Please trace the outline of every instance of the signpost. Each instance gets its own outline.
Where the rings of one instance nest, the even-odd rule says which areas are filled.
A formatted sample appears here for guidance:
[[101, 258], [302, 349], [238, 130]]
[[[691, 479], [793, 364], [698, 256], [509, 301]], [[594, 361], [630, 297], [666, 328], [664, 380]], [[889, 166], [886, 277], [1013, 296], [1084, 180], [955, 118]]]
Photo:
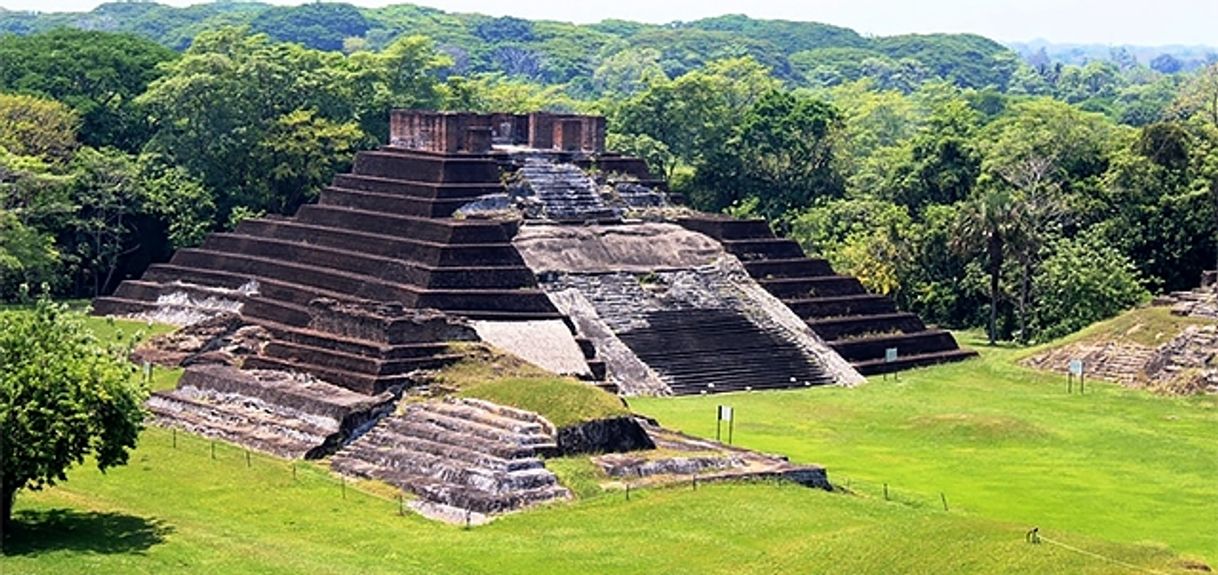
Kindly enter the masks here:
[[[885, 351], [885, 356], [884, 358], [885, 364], [890, 364], [896, 362], [898, 359], [898, 348], [887, 348]], [[886, 380], [888, 371], [886, 368], [884, 376]], [[895, 371], [893, 373], [895, 379], [899, 378]]]
[[1072, 393], [1073, 382], [1076, 377], [1078, 378], [1080, 390], [1080, 394], [1085, 393], [1084, 384], [1084, 362], [1080, 359], [1073, 359], [1069, 361], [1068, 370], [1068, 393]]
[[717, 411], [716, 440], [721, 442], [721, 426], [725, 420], [728, 424], [728, 444], [732, 445], [734, 426], [734, 409], [730, 406], [719, 405]]

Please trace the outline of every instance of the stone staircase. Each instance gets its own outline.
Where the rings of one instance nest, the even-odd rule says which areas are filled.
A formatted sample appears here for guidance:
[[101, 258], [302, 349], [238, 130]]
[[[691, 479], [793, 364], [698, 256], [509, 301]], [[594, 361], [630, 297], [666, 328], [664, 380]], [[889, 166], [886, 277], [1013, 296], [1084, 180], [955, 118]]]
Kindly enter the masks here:
[[367, 433], [344, 448], [333, 457], [331, 465], [336, 472], [355, 477], [380, 480], [414, 494], [427, 503], [482, 514], [502, 513], [553, 500], [570, 498], [570, 494], [545, 467], [540, 455], [557, 449], [554, 426], [536, 414], [474, 399], [448, 399], [407, 404], [396, 414], [381, 421]]
[[[948, 331], [926, 326], [915, 314], [898, 311], [891, 298], [869, 293], [856, 278], [836, 274], [826, 260], [806, 257], [797, 242], [776, 237], [764, 220], [742, 220], [706, 214], [679, 219], [676, 223], [719, 240], [728, 252], [740, 258], [751, 276], [806, 321], [807, 325], [864, 375], [887, 373], [924, 365], [961, 360], [974, 357], [977, 353], [959, 347], [953, 336]], [[898, 360], [887, 362], [885, 356], [888, 348], [898, 349]]]
[[207, 365], [189, 367], [174, 390], [154, 393], [146, 403], [153, 420], [159, 425], [178, 428], [204, 436], [222, 440], [281, 457], [319, 458], [329, 454], [393, 409], [393, 396], [389, 394], [374, 396], [357, 393], [304, 376], [295, 376], [277, 372], [243, 371], [227, 366]]
[[606, 204], [601, 198], [598, 185], [577, 165], [566, 163], [557, 163], [541, 157], [529, 157], [516, 173], [521, 180], [542, 204], [542, 212], [545, 217], [557, 221], [567, 221], [582, 222], [592, 220], [618, 220], [621, 214]]
[[637, 356], [660, 375], [676, 395], [830, 385], [833, 380], [820, 367], [809, 360], [802, 351], [773, 330], [763, 329], [737, 312], [713, 309], [683, 309], [651, 312], [645, 315], [648, 327], [619, 333], [619, 338], [631, 348]]
[[[555, 291], [574, 288], [593, 306], [596, 315], [612, 333], [676, 395], [791, 388], [834, 384], [834, 378], [791, 333], [752, 302], [745, 302], [728, 272], [714, 266], [704, 269], [653, 273], [648, 285], [636, 274], [565, 274], [545, 286]], [[740, 278], [750, 281], [748, 277], [738, 272]]]

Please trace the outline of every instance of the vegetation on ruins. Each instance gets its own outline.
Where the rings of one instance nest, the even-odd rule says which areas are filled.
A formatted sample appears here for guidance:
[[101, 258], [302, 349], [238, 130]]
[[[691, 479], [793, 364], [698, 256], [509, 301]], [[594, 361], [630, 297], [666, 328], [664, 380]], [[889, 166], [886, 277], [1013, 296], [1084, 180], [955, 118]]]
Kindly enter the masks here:
[[0, 537], [8, 537], [15, 497], [20, 490], [40, 490], [67, 480], [67, 470], [91, 457], [101, 472], [126, 463], [143, 427], [144, 414], [142, 404], [147, 392], [134, 376], [134, 366], [127, 361], [128, 346], [103, 347], [78, 313], [70, 312], [66, 306], [42, 298], [29, 310], [0, 311]]
[[[0, 226], [13, 231], [0, 241], [0, 300], [11, 300], [20, 284], [50, 284], [57, 295], [78, 296], [109, 292], [122, 279], [253, 214], [291, 213], [348, 164], [354, 152], [386, 142], [388, 109], [399, 108], [526, 112], [540, 109], [606, 114], [611, 148], [643, 157], [698, 209], [763, 216], [806, 248], [933, 323], [955, 328], [987, 326], [997, 340], [1041, 341], [1116, 310], [1101, 284], [1075, 285], [1069, 303], [1055, 293], [1054, 281], [1103, 282], [1107, 271], [1093, 258], [1068, 257], [1080, 245], [1133, 262], [1117, 283], [1136, 283], [1116, 305], [1131, 305], [1148, 292], [1186, 288], [1218, 258], [1214, 232], [1218, 218], [1218, 68], [1193, 57], [1113, 51], [1106, 59], [1056, 61], [1038, 47], [1018, 54], [976, 35], [936, 35], [869, 38], [832, 26], [729, 16], [663, 26], [611, 21], [586, 26], [446, 12], [406, 5], [369, 10], [328, 3], [289, 7], [227, 2], [179, 9], [150, 3], [116, 3], [82, 14], [0, 13], [0, 99]], [[964, 250], [974, 208], [1007, 197], [1000, 245]], [[1044, 269], [1067, 259], [1072, 269]]]

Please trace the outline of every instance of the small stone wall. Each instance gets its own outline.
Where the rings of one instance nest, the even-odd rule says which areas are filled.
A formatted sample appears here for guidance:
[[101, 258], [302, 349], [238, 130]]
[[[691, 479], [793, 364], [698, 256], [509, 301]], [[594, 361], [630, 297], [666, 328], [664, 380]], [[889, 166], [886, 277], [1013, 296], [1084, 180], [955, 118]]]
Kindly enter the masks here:
[[606, 126], [604, 117], [546, 113], [540, 112], [522, 115], [500, 113], [488, 114], [394, 110], [390, 116], [390, 145], [399, 148], [449, 154], [461, 153], [484, 154], [490, 151], [493, 145], [514, 146], [588, 153], [604, 152]]

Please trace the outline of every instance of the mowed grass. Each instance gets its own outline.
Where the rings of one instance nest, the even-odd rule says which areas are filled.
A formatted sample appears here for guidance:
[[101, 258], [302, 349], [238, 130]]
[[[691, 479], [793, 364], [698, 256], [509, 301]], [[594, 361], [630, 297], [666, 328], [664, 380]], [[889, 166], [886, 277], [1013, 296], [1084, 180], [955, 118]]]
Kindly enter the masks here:
[[1065, 377], [1022, 369], [1015, 362], [1034, 350], [990, 349], [972, 341], [983, 358], [963, 363], [905, 372], [897, 378], [877, 378], [857, 389], [834, 388], [667, 399], [633, 399], [630, 406], [673, 427], [702, 436], [715, 436], [715, 405], [736, 407], [735, 442], [747, 447], [790, 455], [794, 460], [826, 465], [832, 480], [878, 497], [887, 482], [892, 497], [926, 508], [940, 507], [942, 493], [951, 509], [1044, 530], [1073, 532], [1120, 542], [1158, 545], [1218, 563], [1218, 397], [1166, 397], [1099, 382], [1088, 382], [1086, 395], [1067, 395]]
[[1163, 547], [1115, 544], [1070, 534], [1048, 533], [1056, 540], [1112, 558], [1108, 561], [1048, 544], [1025, 544], [1024, 527], [974, 516], [766, 482], [634, 491], [628, 502], [621, 492], [599, 494], [503, 518], [491, 524], [469, 530], [398, 513], [398, 502], [347, 489], [314, 464], [298, 464], [294, 479], [290, 462], [254, 456], [247, 467], [244, 451], [221, 443], [213, 460], [208, 441], [178, 433], [176, 449], [169, 431], [150, 429], [129, 464], [103, 475], [86, 466], [73, 472], [70, 481], [46, 492], [21, 494], [18, 506], [19, 532], [10, 540], [8, 555], [0, 559], [0, 574], [248, 573], [271, 574], [330, 573], [727, 573], [1027, 573], [1098, 574], [1124, 571], [1117, 561], [1164, 572], [1181, 572], [1186, 562]]
[[[930, 369], [852, 390], [835, 389], [632, 402], [674, 428], [714, 436], [713, 405], [726, 402], [738, 407], [737, 443], [791, 454], [797, 460], [828, 464], [832, 478], [844, 482], [855, 494], [832, 493], [768, 482], [634, 490], [628, 502], [622, 492], [601, 492], [595, 468], [580, 458], [550, 462], [578, 499], [518, 514], [469, 530], [399, 513], [399, 505], [381, 485], [343, 484], [321, 465], [246, 454], [240, 448], [158, 428], [146, 429], [129, 465], [101, 474], [89, 464], [73, 469], [68, 482], [42, 492], [23, 492], [18, 499], [17, 527], [0, 562], [0, 575], [79, 573], [899, 573], [1059, 573], [1188, 572], [1194, 557], [1206, 557], [1215, 508], [1203, 501], [1184, 510], [1171, 491], [1214, 496], [1201, 484], [1178, 485], [1186, 472], [1174, 463], [1166, 484], [1150, 470], [1157, 455], [1141, 452], [1146, 440], [1121, 447], [1119, 437], [1098, 450], [1059, 444], [1059, 439], [1092, 439], [1094, 434], [1054, 420], [1080, 410], [1103, 425], [1095, 434], [1114, 428], [1139, 437], [1142, 420], [1161, 411], [1189, 430], [1162, 438], [1191, 437], [1199, 454], [1209, 438], [1193, 434], [1199, 426], [1214, 429], [1213, 402], [1156, 398], [1103, 387], [1085, 398], [1057, 398], [1057, 380], [1011, 367], [1011, 352], [1001, 351], [969, 364]], [[1115, 498], [1126, 508], [1107, 509], [1098, 501], [1050, 515], [1063, 473], [1082, 481], [1071, 453], [1108, 464], [1142, 468], [1126, 487], [1143, 492]], [[1155, 525], [1177, 524], [1178, 530], [1135, 537], [1102, 522], [1140, 517]], [[978, 500], [1029, 492], [1025, 484], [1034, 476], [1048, 477], [1046, 488], [1029, 494], [1050, 500], [979, 506]], [[1024, 533], [1035, 523], [1050, 540], [1086, 551], [1025, 543]], [[987, 467], [1012, 455], [1016, 472], [1009, 477]], [[1199, 544], [1192, 547], [1179, 534], [1191, 528]], [[951, 511], [943, 511], [937, 491], [947, 492]], [[892, 482], [889, 502], [881, 494], [882, 481]], [[1214, 465], [1194, 471], [1212, 481]], [[166, 370], [161, 385], [171, 385], [176, 374]], [[1058, 517], [1090, 513], [1067, 522]]]

